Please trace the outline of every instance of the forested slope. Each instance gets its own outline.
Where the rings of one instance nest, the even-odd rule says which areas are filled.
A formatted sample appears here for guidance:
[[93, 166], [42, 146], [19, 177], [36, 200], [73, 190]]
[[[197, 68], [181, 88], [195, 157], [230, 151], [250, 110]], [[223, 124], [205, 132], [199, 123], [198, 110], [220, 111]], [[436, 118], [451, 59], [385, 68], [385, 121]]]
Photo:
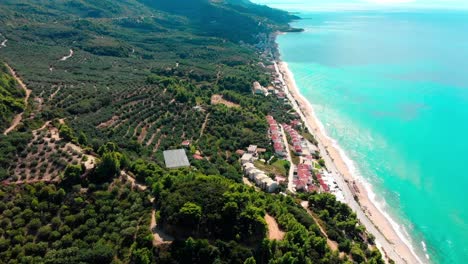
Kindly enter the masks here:
[[25, 96], [24, 92], [19, 86], [13, 77], [10, 73], [8, 69], [4, 64], [0, 64], [0, 131], [4, 131], [9, 125], [14, 115], [20, 112], [24, 109], [25, 105], [23, 96]]

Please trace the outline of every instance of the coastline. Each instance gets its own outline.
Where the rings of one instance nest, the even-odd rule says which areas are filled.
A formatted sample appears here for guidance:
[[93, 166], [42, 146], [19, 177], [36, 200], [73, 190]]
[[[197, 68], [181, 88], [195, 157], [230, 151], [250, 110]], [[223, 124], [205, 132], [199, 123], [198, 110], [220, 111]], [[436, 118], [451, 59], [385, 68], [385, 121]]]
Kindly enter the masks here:
[[[344, 152], [333, 139], [327, 136], [324, 128], [320, 121], [316, 116], [311, 104], [301, 95], [295, 82], [293, 74], [289, 69], [287, 63], [279, 61], [277, 64], [275, 61], [275, 67], [286, 87], [285, 92], [288, 98], [306, 126], [315, 137], [319, 143], [319, 148], [327, 167], [343, 193], [347, 204], [356, 212], [358, 218], [368, 231], [375, 236], [376, 245], [381, 249], [383, 256], [391, 259], [398, 263], [423, 263], [420, 258], [414, 251], [409, 241], [402, 234], [399, 226], [380, 208], [373, 202], [371, 197], [375, 196], [368, 183], [364, 182], [355, 175], [356, 171], [351, 161], [346, 156]], [[354, 200], [354, 194], [358, 197], [359, 203]]]

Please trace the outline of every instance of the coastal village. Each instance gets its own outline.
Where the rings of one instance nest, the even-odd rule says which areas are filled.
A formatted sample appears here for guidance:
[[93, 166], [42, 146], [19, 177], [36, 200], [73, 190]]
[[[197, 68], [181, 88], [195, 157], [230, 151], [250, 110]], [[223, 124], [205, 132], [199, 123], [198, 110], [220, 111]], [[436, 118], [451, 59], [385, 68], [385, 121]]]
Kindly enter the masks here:
[[[277, 64], [275, 62], [268, 66], [262, 65], [272, 77], [272, 81], [267, 88], [256, 81], [252, 83], [252, 94], [262, 96], [274, 96], [291, 110], [287, 112], [282, 111], [266, 116], [268, 127], [267, 133], [270, 140], [270, 146], [257, 146], [254, 141], [245, 151], [240, 149], [235, 152], [240, 158], [240, 162], [244, 176], [244, 182], [250, 185], [254, 185], [268, 193], [287, 192], [293, 193], [300, 192], [322, 192], [334, 194], [339, 201], [344, 202], [345, 198], [333, 176], [326, 166], [314, 137], [308, 130], [288, 95], [288, 88], [282, 76], [283, 76]], [[172, 169], [191, 166], [188, 158], [185, 149], [190, 149], [191, 140], [184, 140], [181, 144], [182, 149], [164, 151], [166, 167]], [[192, 160], [205, 160], [198, 149], [191, 157]], [[234, 106], [223, 102], [222, 96], [211, 99], [216, 103], [222, 103], [230, 107]], [[276, 119], [281, 119], [281, 123]], [[269, 152], [273, 155], [268, 156]]]
[[[268, 124], [268, 135], [271, 141], [271, 147], [275, 157], [270, 157], [269, 160], [259, 159], [258, 149], [263, 150], [255, 145], [251, 145], [246, 152], [242, 151], [241, 162], [245, 177], [262, 189], [267, 192], [289, 191], [293, 193], [298, 192], [325, 192], [334, 194], [339, 201], [344, 201], [344, 196], [331, 174], [327, 169], [321, 156], [320, 151], [313, 136], [306, 128], [297, 111], [293, 110], [286, 113], [280, 113], [288, 116], [280, 116], [283, 122], [279, 123], [272, 114], [265, 117]], [[294, 108], [290, 100], [287, 96], [288, 90], [286, 84], [278, 67], [275, 63], [269, 66], [264, 66], [272, 76], [273, 81], [268, 87], [264, 87], [258, 82], [254, 82], [252, 86], [253, 95], [274, 96], [293, 109]], [[286, 172], [284, 176], [268, 168], [278, 159], [286, 161]]]

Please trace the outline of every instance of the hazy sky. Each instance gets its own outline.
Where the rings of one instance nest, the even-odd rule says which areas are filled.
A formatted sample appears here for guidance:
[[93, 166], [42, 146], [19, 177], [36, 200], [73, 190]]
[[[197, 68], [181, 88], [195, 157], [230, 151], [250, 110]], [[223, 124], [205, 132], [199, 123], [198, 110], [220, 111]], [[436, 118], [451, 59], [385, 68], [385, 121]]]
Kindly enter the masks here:
[[253, 2], [282, 8], [303, 10], [306, 9], [345, 9], [378, 8], [423, 8], [458, 9], [468, 9], [468, 0], [250, 0]]

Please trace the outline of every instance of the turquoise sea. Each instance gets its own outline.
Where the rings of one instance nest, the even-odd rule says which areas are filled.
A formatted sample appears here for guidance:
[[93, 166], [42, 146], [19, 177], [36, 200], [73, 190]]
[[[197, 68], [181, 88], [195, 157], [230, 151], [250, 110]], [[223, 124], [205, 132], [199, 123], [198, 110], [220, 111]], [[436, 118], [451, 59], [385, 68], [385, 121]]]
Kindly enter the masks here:
[[423, 260], [433, 263], [468, 263], [468, 13], [445, 11], [373, 11], [312, 12], [300, 12], [302, 19], [293, 25], [305, 29], [305, 33], [292, 33], [279, 36], [278, 41], [283, 60], [289, 64], [301, 92], [312, 104], [328, 135], [335, 139], [350, 159], [354, 161], [360, 175], [370, 183], [376, 195], [376, 200], [404, 230], [405, 235], [410, 238], [413, 246]]

